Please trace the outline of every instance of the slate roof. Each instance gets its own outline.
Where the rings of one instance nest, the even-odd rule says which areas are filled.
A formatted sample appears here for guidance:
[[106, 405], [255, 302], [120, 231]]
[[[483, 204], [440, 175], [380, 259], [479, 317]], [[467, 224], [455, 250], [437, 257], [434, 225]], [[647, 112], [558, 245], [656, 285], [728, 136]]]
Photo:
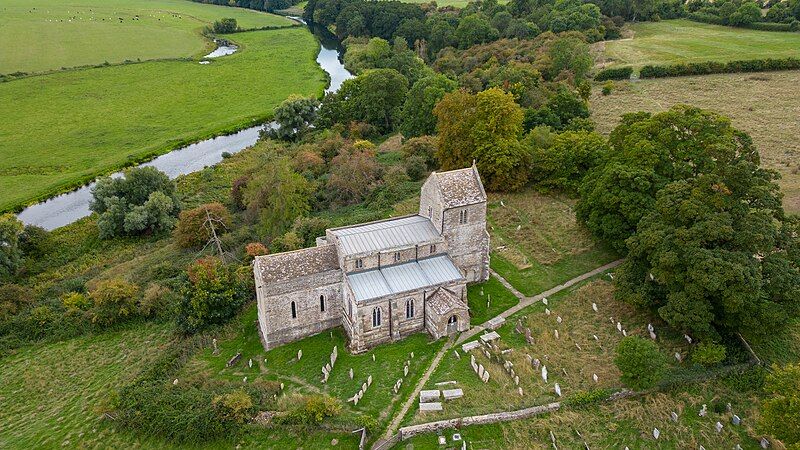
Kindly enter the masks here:
[[463, 310], [468, 308], [459, 298], [456, 294], [449, 290], [444, 288], [439, 288], [427, 299], [426, 304], [431, 310], [440, 316], [454, 310]]
[[307, 248], [293, 251], [255, 257], [256, 274], [260, 274], [261, 282], [265, 284], [278, 282], [296, 278], [339, 269], [337, 253], [335, 246], [330, 244], [322, 246]]
[[410, 247], [422, 243], [438, 240], [440, 236], [429, 219], [418, 215], [403, 217], [330, 230], [337, 239], [344, 255], [351, 255], [397, 248]]
[[479, 175], [475, 166], [468, 168], [438, 173], [434, 173], [442, 197], [442, 201], [445, 209], [479, 203], [486, 201], [487, 197]]
[[357, 301], [363, 301], [381, 297], [388, 295], [435, 286], [459, 280], [463, 280], [463, 276], [447, 255], [441, 255], [434, 257], [360, 272], [347, 274], [346, 278], [353, 291]]

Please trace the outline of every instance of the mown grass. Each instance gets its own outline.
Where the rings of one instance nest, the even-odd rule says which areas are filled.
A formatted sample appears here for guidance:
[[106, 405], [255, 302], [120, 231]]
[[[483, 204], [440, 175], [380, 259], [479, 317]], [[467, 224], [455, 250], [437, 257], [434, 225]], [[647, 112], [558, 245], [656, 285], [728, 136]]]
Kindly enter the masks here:
[[67, 2], [59, 0], [8, 0], [3, 2], [0, 17], [0, 45], [3, 49], [3, 56], [0, 60], [0, 74], [19, 72], [39, 72], [79, 66], [142, 60], [189, 57], [213, 48], [213, 43], [199, 35], [201, 28], [219, 19], [227, 17], [235, 18], [240, 27], [247, 29], [271, 26], [289, 26], [294, 23], [285, 18], [251, 10], [202, 4], [184, 0], [79, 0]]
[[[266, 351], [262, 348], [257, 329], [257, 309], [253, 304], [230, 329], [228, 335], [218, 337], [219, 353], [215, 355], [211, 348], [205, 350], [187, 365], [182, 376], [199, 380], [218, 379], [241, 382], [246, 376], [249, 383], [256, 379], [275, 380], [285, 384], [284, 394], [303, 393], [324, 393], [340, 400], [346, 412], [366, 414], [376, 419], [381, 423], [388, 421], [403, 399], [410, 395], [417, 380], [427, 368], [444, 341], [431, 341], [426, 333], [417, 333], [397, 342], [379, 346], [363, 354], [351, 354], [346, 347], [347, 340], [343, 329], [337, 328]], [[338, 358], [327, 383], [322, 383], [322, 367], [330, 361], [330, 355], [335, 345], [338, 351]], [[372, 383], [357, 406], [347, 400], [356, 394], [371, 374]], [[241, 359], [231, 367], [226, 367], [227, 362], [237, 353], [242, 353]], [[400, 378], [404, 380], [400, 391], [396, 396], [392, 389], [396, 381]], [[403, 366], [409, 361], [409, 373], [404, 377]], [[354, 373], [353, 379], [348, 378], [351, 367]], [[302, 350], [302, 358], [297, 360], [298, 350]], [[251, 359], [254, 366], [248, 366]]]
[[[502, 364], [490, 361], [479, 348], [470, 352], [490, 373], [489, 383], [483, 383], [470, 367], [470, 354], [462, 354], [459, 359], [453, 351], [444, 358], [425, 388], [436, 389], [436, 382], [457, 381], [455, 387], [464, 389], [464, 397], [444, 404], [444, 411], [436, 413], [417, 413], [412, 418], [407, 416], [407, 422], [413, 423], [517, 409], [562, 400], [577, 392], [611, 388], [618, 389], [623, 388], [619, 372], [613, 362], [616, 346], [624, 335], [616, 329], [616, 322], [620, 322], [628, 335], [649, 336], [646, 327], [649, 322], [655, 326], [659, 344], [665, 356], [680, 352], [686, 357], [688, 344], [681, 335], [672, 331], [658, 319], [641, 310], [613, 299], [613, 287], [604, 276], [562, 292], [548, 299], [548, 306], [537, 303], [512, 316], [498, 331], [501, 337], [497, 344], [501, 350], [512, 349], [503, 357], [512, 362], [520, 382], [517, 386], [510, 374], [504, 370]], [[541, 377], [541, 373], [528, 363], [526, 355], [539, 360], [548, 368], [549, 376], [546, 384]], [[517, 323], [530, 329], [534, 344], [527, 344], [524, 334], [516, 333]], [[559, 383], [563, 397], [559, 398], [554, 391], [554, 383]], [[679, 367], [674, 358], [670, 356], [671, 366]], [[594, 301], [598, 306], [598, 312], [594, 312], [591, 306]], [[518, 392], [518, 386], [523, 387], [523, 397]], [[598, 374], [598, 382], [593, 381], [593, 374]], [[550, 310], [550, 316], [545, 313], [546, 308]], [[556, 339], [555, 329], [560, 333]]]
[[517, 193], [491, 195], [488, 212], [488, 222], [492, 246], [491, 267], [525, 295], [532, 296], [616, 259], [618, 255], [597, 243], [577, 221], [574, 211], [575, 200], [557, 194], [549, 195], [541, 194], [530, 188]]
[[274, 107], [290, 94], [320, 95], [327, 79], [315, 62], [318, 45], [309, 31], [303, 28], [240, 33], [230, 36], [243, 48], [235, 54], [221, 58], [208, 65], [201, 65], [194, 61], [151, 62], [94, 69], [62, 72], [0, 83], [0, 115], [5, 118], [0, 134], [0, 210], [10, 209], [89, 180], [95, 176], [153, 155], [163, 153], [183, 143], [253, 124], [270, 116]]
[[797, 88], [800, 84], [800, 71], [712, 75], [706, 76], [670, 78], [632, 82], [615, 83], [617, 88], [608, 96], [601, 95], [599, 88], [595, 89], [590, 100], [592, 115], [598, 126], [598, 131], [608, 134], [618, 123], [622, 114], [637, 111], [661, 112], [677, 104], [687, 104], [716, 111], [731, 118], [733, 125], [751, 136], [762, 157], [762, 165], [778, 171], [782, 177], [779, 183], [784, 194], [784, 206], [789, 212], [800, 213], [800, 142], [797, 138], [800, 133], [800, 92]]
[[485, 282], [468, 286], [468, 301], [471, 325], [476, 326], [482, 324], [506, 310], [514, 306], [519, 303], [519, 299], [501, 284], [496, 278], [492, 276]]
[[[524, 420], [487, 425], [464, 427], [457, 430], [445, 430], [439, 434], [446, 437], [448, 447], [459, 447], [461, 443], [452, 440], [453, 433], [459, 432], [470, 448], [519, 449], [552, 449], [550, 431], [554, 434], [558, 448], [576, 449], [581, 448], [623, 449], [628, 446], [631, 450], [656, 449], [697, 448], [701, 445], [709, 449], [733, 448], [737, 444], [748, 450], [758, 450], [761, 437], [756, 430], [758, 398], [754, 392], [744, 392], [732, 388], [723, 380], [716, 379], [702, 384], [681, 387], [680, 391], [660, 392], [639, 398], [627, 399], [579, 408], [569, 408], [550, 414]], [[420, 435], [396, 445], [395, 449], [439, 449], [437, 434]], [[732, 426], [731, 419], [734, 413], [744, 419], [741, 426]], [[707, 417], [699, 417], [698, 413], [704, 403], [708, 405]], [[719, 420], [724, 426], [722, 432], [717, 434], [714, 425]], [[652, 434], [654, 427], [660, 430], [659, 440], [655, 440]], [[679, 416], [678, 422], [673, 422], [670, 415], [674, 410]], [[726, 412], [724, 405], [730, 401], [734, 412]], [[721, 406], [721, 412], [717, 412], [711, 407], [715, 404]]]
[[643, 22], [630, 25], [629, 30], [634, 34], [632, 38], [604, 42], [598, 45], [600, 52], [600, 64], [604, 66], [628, 66], [639, 67], [649, 64], [659, 65], [686, 62], [743, 60], [751, 59], [800, 57], [800, 33], [761, 31], [701, 23], [685, 20], [667, 20], [659, 22]]

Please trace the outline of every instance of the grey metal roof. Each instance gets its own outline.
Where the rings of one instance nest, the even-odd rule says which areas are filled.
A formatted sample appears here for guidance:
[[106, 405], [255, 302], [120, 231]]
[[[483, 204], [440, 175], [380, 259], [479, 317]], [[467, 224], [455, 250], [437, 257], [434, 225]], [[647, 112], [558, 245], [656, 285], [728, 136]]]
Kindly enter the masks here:
[[459, 280], [463, 280], [463, 276], [447, 255], [440, 255], [435, 257], [395, 265], [346, 275], [348, 281], [355, 295], [357, 301], [374, 299], [391, 294], [410, 291], [434, 286]]
[[428, 218], [416, 215], [375, 222], [344, 228], [329, 230], [332, 234], [338, 238], [340, 250], [346, 255], [358, 254], [396, 248], [410, 247], [420, 243], [429, 242], [436, 239], [440, 236]]

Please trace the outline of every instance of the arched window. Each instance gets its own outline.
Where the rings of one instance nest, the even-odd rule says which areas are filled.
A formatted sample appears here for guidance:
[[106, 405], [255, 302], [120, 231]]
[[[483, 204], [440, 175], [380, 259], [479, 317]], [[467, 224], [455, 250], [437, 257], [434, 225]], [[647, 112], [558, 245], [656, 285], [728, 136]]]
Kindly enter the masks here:
[[296, 319], [297, 317], [296, 303], [293, 300], [291, 303], [291, 315], [292, 319]]
[[320, 310], [321, 312], [325, 312], [325, 302], [324, 295], [320, 295], [319, 299], [320, 305]]
[[467, 212], [469, 212], [465, 209], [466, 210], [461, 210], [459, 213], [459, 223], [462, 224], [466, 224], [467, 222]]
[[373, 327], [377, 327], [381, 325], [381, 311], [380, 307], [377, 307], [373, 309], [372, 316], [372, 321]]
[[408, 299], [406, 302], [406, 318], [409, 319], [413, 318], [415, 313], [414, 312], [414, 299]]
[[448, 320], [448, 324], [453, 325], [451, 324], [456, 324], [458, 319], [456, 315], [452, 315]]

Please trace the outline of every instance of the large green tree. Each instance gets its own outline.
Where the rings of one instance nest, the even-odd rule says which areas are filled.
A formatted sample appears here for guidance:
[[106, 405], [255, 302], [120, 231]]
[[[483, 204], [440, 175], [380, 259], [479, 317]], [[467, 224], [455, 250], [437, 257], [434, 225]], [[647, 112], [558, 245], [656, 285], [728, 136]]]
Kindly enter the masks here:
[[436, 126], [436, 118], [433, 114], [433, 109], [446, 93], [454, 91], [458, 86], [456, 82], [440, 74], [436, 74], [421, 79], [414, 84], [409, 91], [402, 109], [400, 130], [406, 138], [434, 134]]
[[20, 236], [23, 232], [23, 224], [12, 214], [4, 214], [0, 216], [0, 281], [7, 279], [17, 273], [22, 256], [22, 254], [19, 243]]
[[312, 191], [312, 187], [309, 181], [292, 169], [290, 160], [286, 157], [272, 154], [266, 157], [263, 165], [255, 170], [253, 176], [247, 183], [243, 197], [249, 217], [253, 220], [258, 220], [263, 236], [274, 237], [280, 234], [290, 227], [296, 218], [306, 214], [310, 209], [310, 198]]

